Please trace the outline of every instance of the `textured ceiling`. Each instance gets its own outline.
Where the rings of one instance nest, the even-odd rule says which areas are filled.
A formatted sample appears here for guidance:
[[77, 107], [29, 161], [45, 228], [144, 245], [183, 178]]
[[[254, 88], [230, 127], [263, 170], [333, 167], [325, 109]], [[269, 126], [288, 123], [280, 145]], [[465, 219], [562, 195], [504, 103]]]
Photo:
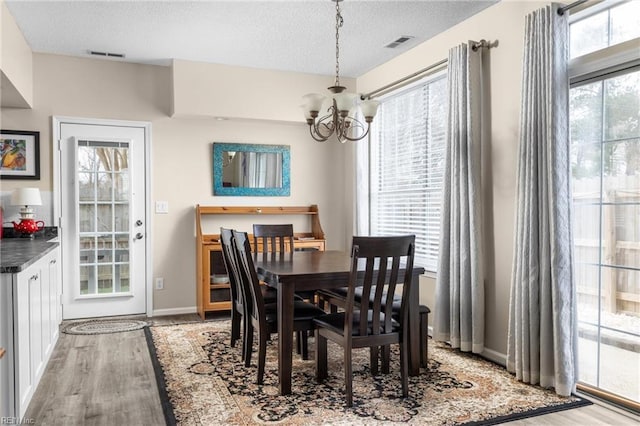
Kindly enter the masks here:
[[[6, 0], [6, 4], [33, 51], [87, 57], [90, 50], [125, 54], [124, 61], [149, 64], [168, 65], [172, 58], [204, 62], [330, 75], [335, 74], [335, 3], [329, 0], [263, 1], [15, 1]], [[477, 13], [495, 2], [491, 1], [394, 1], [346, 0], [340, 3], [345, 24], [340, 31], [340, 76], [356, 77]], [[383, 47], [401, 36], [414, 36], [411, 40], [395, 50]]]

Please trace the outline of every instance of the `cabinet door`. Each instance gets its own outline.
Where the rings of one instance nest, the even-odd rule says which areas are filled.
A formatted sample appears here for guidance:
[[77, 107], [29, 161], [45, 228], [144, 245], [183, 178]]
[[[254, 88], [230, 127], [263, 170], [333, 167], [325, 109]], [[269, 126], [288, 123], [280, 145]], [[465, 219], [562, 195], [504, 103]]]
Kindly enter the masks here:
[[33, 383], [32, 360], [30, 321], [30, 295], [32, 288], [32, 281], [37, 282], [36, 277], [40, 277], [35, 264], [20, 273], [14, 275], [13, 290], [14, 320], [14, 367], [17, 374], [15, 386], [16, 403], [19, 412], [15, 414], [21, 416], [31, 396]]
[[41, 299], [42, 329], [41, 333], [42, 339], [42, 362], [46, 363], [56, 341], [58, 336], [58, 320], [59, 308], [58, 306], [60, 299], [58, 295], [59, 291], [58, 286], [58, 250], [54, 250], [45, 256], [41, 262], [42, 264], [41, 269], [42, 273], [41, 282]]
[[14, 368], [13, 365], [13, 314], [11, 294], [12, 294], [12, 274], [0, 274], [0, 347], [6, 350], [5, 354], [0, 360], [0, 417], [9, 417], [13, 416], [14, 410], [13, 394], [14, 390], [13, 375]]
[[42, 311], [42, 269], [38, 268], [35, 272], [29, 279], [29, 296], [30, 298], [29, 303], [30, 325], [29, 329], [31, 348], [31, 378], [32, 384], [36, 382], [41, 372], [43, 357], [42, 332], [42, 322], [43, 318]]
[[50, 296], [49, 302], [50, 308], [50, 333], [52, 345], [53, 346], [57, 340], [59, 332], [59, 325], [62, 320], [60, 274], [60, 270], [59, 266], [60, 260], [60, 249], [55, 249], [51, 254], [48, 261], [49, 276]]
[[40, 362], [42, 363], [45, 359], [51, 348], [51, 310], [51, 305], [50, 300], [51, 296], [50, 283], [49, 256], [46, 256], [42, 261], [40, 281], [40, 319], [41, 355]]

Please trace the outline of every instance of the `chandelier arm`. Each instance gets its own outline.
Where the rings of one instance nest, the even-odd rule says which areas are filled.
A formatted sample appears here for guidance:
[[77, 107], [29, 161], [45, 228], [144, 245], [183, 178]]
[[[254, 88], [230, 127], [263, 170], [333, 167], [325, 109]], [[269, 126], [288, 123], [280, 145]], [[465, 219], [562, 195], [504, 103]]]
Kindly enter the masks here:
[[326, 137], [322, 136], [321, 134], [315, 133], [314, 127], [316, 127], [314, 125], [310, 124], [309, 127], [311, 137], [316, 141], [320, 142], [324, 142], [328, 140], [330, 136], [330, 135]]
[[[357, 137], [352, 137], [348, 136], [346, 130], [340, 133], [342, 139], [345, 139], [349, 141], [358, 141], [364, 139], [369, 133], [371, 126], [368, 122], [365, 129], [365, 125], [361, 121], [353, 119], [349, 128], [359, 128], [366, 131], [361, 135]], [[347, 130], [349, 129], [344, 129]]]
[[326, 121], [332, 117], [331, 115], [327, 115], [317, 120], [310, 124], [310, 128], [312, 135], [315, 134], [319, 138], [314, 137], [314, 139], [319, 140], [318, 138], [322, 139], [322, 141], [326, 140], [334, 133], [335, 129], [333, 121]]

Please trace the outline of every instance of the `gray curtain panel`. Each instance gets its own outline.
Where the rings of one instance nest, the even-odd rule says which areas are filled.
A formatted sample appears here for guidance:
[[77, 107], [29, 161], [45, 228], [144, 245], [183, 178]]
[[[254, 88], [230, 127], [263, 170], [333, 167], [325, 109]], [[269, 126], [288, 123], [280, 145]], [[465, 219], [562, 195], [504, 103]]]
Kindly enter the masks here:
[[507, 369], [522, 381], [547, 387], [553, 387], [559, 395], [568, 395], [574, 391], [577, 378], [577, 339], [576, 296], [574, 288], [571, 221], [570, 154], [568, 108], [568, 26], [566, 16], [559, 16], [555, 4], [533, 12], [526, 17], [524, 47], [522, 96], [517, 183], [516, 227], [510, 301]]
[[449, 341], [453, 347], [469, 352], [480, 353], [484, 348], [484, 287], [482, 245], [482, 200], [480, 163], [481, 159], [481, 135], [482, 75], [481, 50], [474, 52], [470, 47], [473, 41], [453, 48], [449, 51], [448, 64], [448, 94], [449, 98], [448, 117], [447, 146], [445, 165], [439, 262], [436, 284], [436, 304], [434, 324], [434, 338], [438, 341]]

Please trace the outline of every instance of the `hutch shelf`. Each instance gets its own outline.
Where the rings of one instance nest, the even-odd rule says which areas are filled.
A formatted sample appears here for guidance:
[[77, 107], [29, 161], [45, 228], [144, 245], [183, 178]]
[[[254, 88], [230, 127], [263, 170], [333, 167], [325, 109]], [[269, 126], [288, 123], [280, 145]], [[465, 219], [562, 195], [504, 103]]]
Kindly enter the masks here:
[[[295, 215], [308, 215], [310, 220], [310, 232], [294, 233], [294, 249], [325, 250], [325, 236], [320, 224], [318, 209], [317, 205], [280, 207], [273, 206], [263, 207], [249, 207], [243, 206], [229, 207], [196, 205], [196, 265], [197, 287], [197, 307], [199, 316], [204, 319], [207, 312], [222, 311], [227, 311], [231, 309], [229, 283], [214, 282], [214, 276], [226, 274], [221, 252], [221, 245], [219, 239], [219, 234], [203, 234], [202, 226], [206, 216], [215, 216], [217, 226], [227, 226], [231, 219], [227, 216], [239, 215], [272, 216], [276, 215], [285, 217]], [[250, 233], [249, 237], [254, 251], [262, 252], [262, 247], [253, 247], [253, 237]]]

